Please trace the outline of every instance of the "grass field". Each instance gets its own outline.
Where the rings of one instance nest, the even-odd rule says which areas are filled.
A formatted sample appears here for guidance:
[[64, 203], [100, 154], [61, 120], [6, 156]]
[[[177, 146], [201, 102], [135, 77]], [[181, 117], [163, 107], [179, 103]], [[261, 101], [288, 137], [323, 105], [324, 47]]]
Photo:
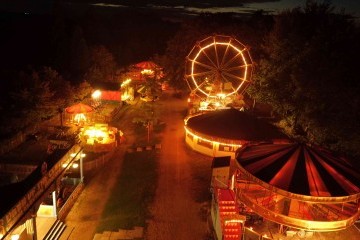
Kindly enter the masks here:
[[154, 151], [147, 151], [143, 152], [126, 153], [123, 164], [121, 173], [118, 178], [114, 188], [104, 210], [102, 220], [97, 229], [97, 232], [102, 232], [106, 230], [111, 230], [116, 231], [121, 228], [124, 229], [130, 229], [136, 226], [145, 226], [146, 220], [147, 218], [151, 217], [148, 207], [152, 201], [154, 197], [156, 189], [158, 176], [158, 162], [157, 153]]

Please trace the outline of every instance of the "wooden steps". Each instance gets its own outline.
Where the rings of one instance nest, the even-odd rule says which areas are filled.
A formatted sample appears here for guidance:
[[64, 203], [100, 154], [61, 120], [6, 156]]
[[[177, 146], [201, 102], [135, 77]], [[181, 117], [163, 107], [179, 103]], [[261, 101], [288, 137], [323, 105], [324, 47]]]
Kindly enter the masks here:
[[43, 239], [44, 240], [58, 240], [66, 228], [66, 224], [59, 220], [56, 220], [55, 222], [47, 233]]

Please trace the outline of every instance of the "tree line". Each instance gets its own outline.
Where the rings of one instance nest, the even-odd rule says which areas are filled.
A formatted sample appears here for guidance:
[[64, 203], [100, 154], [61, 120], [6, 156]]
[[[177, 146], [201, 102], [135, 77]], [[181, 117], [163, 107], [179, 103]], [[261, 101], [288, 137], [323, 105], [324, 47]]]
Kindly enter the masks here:
[[[8, 114], [20, 122], [30, 115], [24, 126], [15, 125], [9, 134], [23, 127], [34, 118], [46, 118], [56, 111], [57, 106], [65, 105], [62, 101], [72, 101], [81, 99], [81, 90], [86, 89], [83, 84], [92, 84], [103, 81], [117, 82], [116, 72], [137, 61], [152, 59], [164, 69], [167, 80], [176, 89], [188, 90], [184, 78], [185, 58], [197, 41], [214, 34], [230, 35], [249, 46], [255, 65], [253, 83], [247, 92], [255, 101], [270, 104], [278, 125], [291, 137], [299, 141], [320, 145], [341, 153], [356, 157], [360, 156], [359, 95], [359, 74], [360, 38], [359, 23], [352, 16], [336, 10], [331, 4], [308, 0], [304, 6], [284, 11], [276, 15], [271, 15], [261, 11], [242, 16], [232, 13], [221, 13], [217, 14], [203, 13], [196, 17], [185, 18], [180, 22], [169, 20], [160, 15], [141, 12], [114, 11], [95, 13], [92, 8], [67, 18], [61, 12], [51, 17], [52, 21], [44, 23], [45, 33], [38, 29], [38, 34], [46, 35], [44, 39], [27, 32], [31, 39], [23, 40], [30, 49], [24, 48], [19, 42], [15, 41], [19, 48], [7, 48], [1, 64], [1, 82], [6, 88], [0, 88], [7, 104], [1, 104], [2, 123], [9, 122]], [[8, 26], [15, 24], [8, 19], [3, 20], [0, 28], [15, 32], [10, 35], [14, 38], [24, 35]], [[41, 45], [39, 54], [33, 54], [25, 63], [20, 51], [31, 52], [36, 45]], [[20, 66], [10, 66], [12, 62], [21, 63]], [[31, 114], [28, 109], [36, 109]]]
[[50, 118], [66, 107], [75, 102], [81, 101], [90, 95], [93, 88], [105, 82], [120, 87], [119, 77], [130, 64], [149, 59], [153, 54], [164, 54], [167, 39], [174, 33], [178, 23], [169, 23], [158, 16], [142, 10], [116, 11], [88, 6], [87, 8], [75, 9], [67, 9], [66, 4], [55, 7], [52, 15], [13, 13], [1, 13], [0, 24], [0, 30], [4, 33], [0, 41], [0, 101], [0, 139], [7, 138], [39, 121]]

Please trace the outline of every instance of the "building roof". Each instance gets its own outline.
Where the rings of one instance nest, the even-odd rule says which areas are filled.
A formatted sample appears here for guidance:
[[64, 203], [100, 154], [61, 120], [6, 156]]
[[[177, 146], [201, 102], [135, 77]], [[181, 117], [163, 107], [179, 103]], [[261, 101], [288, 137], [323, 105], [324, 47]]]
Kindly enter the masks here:
[[230, 166], [230, 162], [231, 156], [224, 156], [222, 157], [214, 157], [212, 163], [212, 168], [230, 167], [228, 166]]
[[348, 196], [360, 193], [360, 175], [345, 158], [336, 156], [330, 152], [319, 147], [296, 143], [289, 144], [270, 144], [252, 145], [246, 146], [237, 153], [236, 160], [240, 167], [261, 181], [286, 191], [292, 193], [310, 196], [325, 197]]
[[219, 110], [212, 112], [210, 112], [189, 118], [187, 122], [187, 127], [198, 133], [217, 138], [245, 141], [270, 141], [276, 139], [287, 139], [286, 135], [282, 133], [279, 129], [264, 120], [256, 118], [256, 117], [244, 112], [232, 108], [230, 109]]
[[34, 186], [40, 181], [43, 176], [42, 171], [41, 173], [42, 168], [42, 164], [44, 161], [47, 165], [47, 169], [51, 169], [65, 154], [69, 149], [57, 149], [50, 155], [40, 163], [38, 165], [31, 174], [30, 174], [23, 180], [19, 182], [11, 184], [0, 186], [0, 195], [4, 197], [0, 197], [0, 219], [15, 206]]

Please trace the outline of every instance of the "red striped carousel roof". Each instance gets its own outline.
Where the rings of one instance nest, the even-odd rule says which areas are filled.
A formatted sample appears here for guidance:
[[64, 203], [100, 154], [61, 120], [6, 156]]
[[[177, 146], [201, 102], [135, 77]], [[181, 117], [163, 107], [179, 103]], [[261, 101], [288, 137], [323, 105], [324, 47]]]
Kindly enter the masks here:
[[304, 144], [293, 143], [291, 144], [275, 144], [253, 145], [246, 146], [238, 152], [236, 159], [241, 168], [245, 169], [246, 171], [262, 181], [281, 189], [292, 193], [310, 196], [326, 197], [347, 196], [360, 193], [360, 175], [345, 158], [336, 157], [328, 151], [317, 147], [311, 147]]

